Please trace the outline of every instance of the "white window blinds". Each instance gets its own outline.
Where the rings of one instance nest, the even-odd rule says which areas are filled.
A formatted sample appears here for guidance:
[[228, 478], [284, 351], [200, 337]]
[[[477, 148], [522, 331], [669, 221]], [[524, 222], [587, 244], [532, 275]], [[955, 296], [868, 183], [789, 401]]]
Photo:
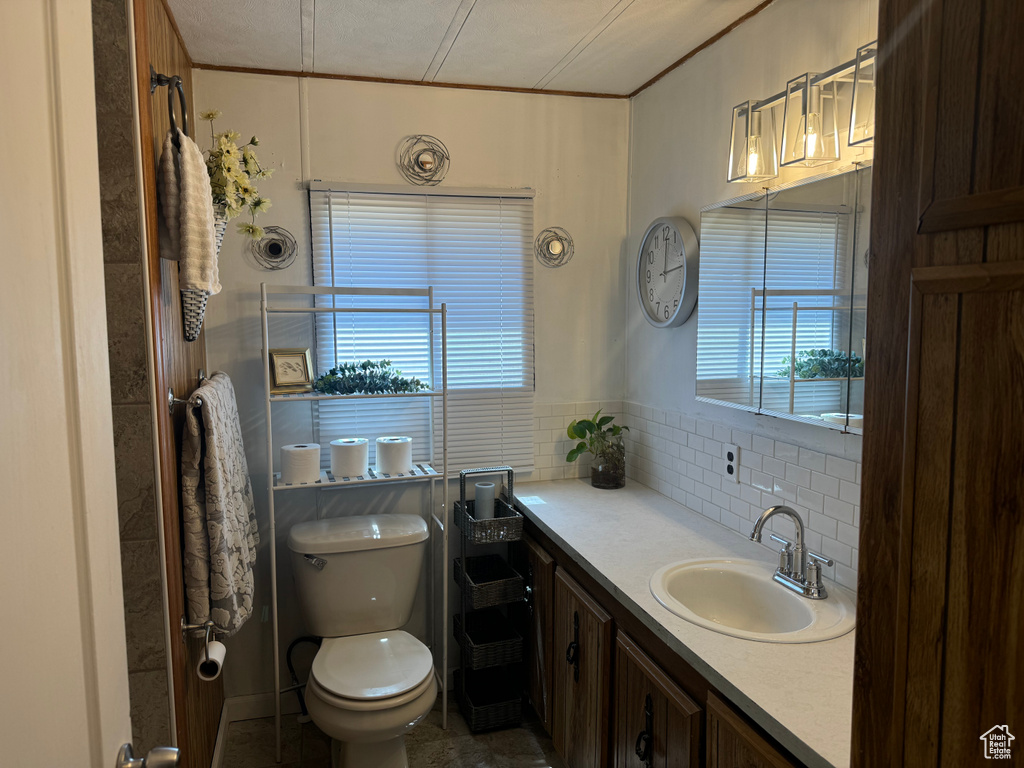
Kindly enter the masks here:
[[[702, 215], [700, 294], [698, 309], [698, 340], [697, 395], [768, 410], [789, 411], [789, 381], [776, 376], [784, 368], [783, 358], [790, 356], [793, 340], [793, 303], [821, 310], [799, 310], [796, 331], [796, 350], [843, 347], [841, 313], [831, 309], [850, 306], [843, 289], [847, 249], [848, 216], [831, 211], [798, 211], [772, 209], [767, 217], [764, 208], [734, 206], [709, 210]], [[843, 390], [842, 382], [821, 381], [797, 384], [794, 412], [816, 414], [839, 409]]]
[[[471, 467], [507, 464], [525, 472], [533, 467], [533, 411], [534, 365], [532, 260], [533, 201], [526, 197], [351, 192], [311, 190], [310, 203], [314, 285], [331, 286], [409, 288], [434, 288], [434, 307], [447, 303], [449, 412], [448, 416], [449, 472]], [[435, 325], [431, 350], [429, 319], [420, 314], [318, 313], [316, 366], [319, 374], [342, 362], [388, 359], [406, 375], [441, 388], [441, 341], [439, 320]], [[343, 436], [370, 437], [373, 463], [373, 437], [405, 433], [414, 438], [414, 461], [440, 460], [440, 403], [435, 399], [405, 398], [387, 400], [319, 401], [320, 442]], [[381, 297], [345, 299], [318, 296], [320, 306], [380, 306]], [[392, 307], [424, 307], [424, 299], [388, 298]]]

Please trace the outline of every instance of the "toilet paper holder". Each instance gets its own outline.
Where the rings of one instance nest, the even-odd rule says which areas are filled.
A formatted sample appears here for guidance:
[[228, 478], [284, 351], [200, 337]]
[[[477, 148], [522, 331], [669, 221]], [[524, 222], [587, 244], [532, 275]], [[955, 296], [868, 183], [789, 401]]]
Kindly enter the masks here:
[[205, 660], [209, 663], [210, 659], [209, 647], [213, 638], [214, 622], [209, 620], [201, 624], [188, 624], [183, 614], [180, 621], [183, 642], [187, 640], [188, 633], [192, 633], [197, 637], [199, 633], [203, 633], [204, 637]]

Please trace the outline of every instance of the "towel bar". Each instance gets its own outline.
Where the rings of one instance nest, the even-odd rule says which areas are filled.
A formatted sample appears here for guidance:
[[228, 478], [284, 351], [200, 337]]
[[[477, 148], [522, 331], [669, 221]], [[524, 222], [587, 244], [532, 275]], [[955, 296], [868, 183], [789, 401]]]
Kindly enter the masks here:
[[[167, 399], [169, 411], [173, 414], [174, 407], [178, 404], [184, 404], [190, 402], [191, 398], [182, 399], [175, 397], [173, 387], [168, 387], [168, 397]], [[206, 380], [205, 372], [203, 369], [199, 369], [197, 377], [199, 386]], [[195, 398], [195, 404], [200, 407], [202, 406], [202, 398]]]

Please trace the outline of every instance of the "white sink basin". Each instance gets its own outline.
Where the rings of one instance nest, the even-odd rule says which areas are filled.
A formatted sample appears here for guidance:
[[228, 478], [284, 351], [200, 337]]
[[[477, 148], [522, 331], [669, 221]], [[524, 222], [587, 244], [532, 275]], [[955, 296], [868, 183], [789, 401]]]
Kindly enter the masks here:
[[650, 587], [655, 598], [671, 612], [695, 624], [730, 636], [766, 642], [789, 643], [817, 642], [838, 637], [852, 630], [855, 623], [855, 607], [851, 599], [832, 584], [828, 584], [828, 598], [821, 600], [810, 600], [772, 581], [774, 570], [769, 564], [757, 561], [719, 558], [680, 561], [661, 568], [651, 578]]

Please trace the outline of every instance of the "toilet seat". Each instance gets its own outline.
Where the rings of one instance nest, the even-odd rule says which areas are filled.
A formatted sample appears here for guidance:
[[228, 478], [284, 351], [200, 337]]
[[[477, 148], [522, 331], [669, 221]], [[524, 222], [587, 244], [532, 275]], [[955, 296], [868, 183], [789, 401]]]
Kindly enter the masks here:
[[414, 698], [431, 682], [433, 673], [433, 661], [430, 649], [411, 635], [399, 629], [384, 632], [325, 639], [313, 662], [310, 677], [320, 692], [347, 709], [374, 709], [380, 706], [397, 706], [401, 700]]

